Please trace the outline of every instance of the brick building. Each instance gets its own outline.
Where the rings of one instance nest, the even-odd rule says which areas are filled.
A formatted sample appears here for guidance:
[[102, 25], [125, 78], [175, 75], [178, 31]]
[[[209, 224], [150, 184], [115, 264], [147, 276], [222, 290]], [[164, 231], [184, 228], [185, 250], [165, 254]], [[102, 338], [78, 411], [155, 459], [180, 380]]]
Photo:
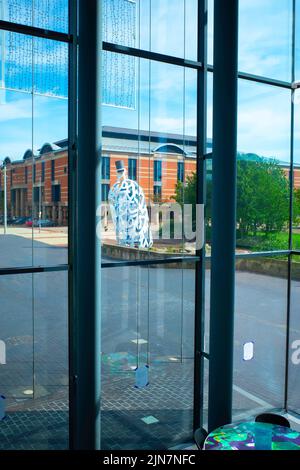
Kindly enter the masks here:
[[[175, 192], [175, 187], [178, 180], [183, 181], [185, 177], [196, 170], [196, 137], [186, 136], [184, 140], [180, 135], [169, 134], [154, 132], [150, 133], [109, 127], [103, 127], [102, 185], [102, 200], [106, 201], [110, 187], [116, 180], [115, 160], [123, 159], [130, 179], [138, 180], [149, 202], [155, 200], [170, 201]], [[41, 213], [41, 218], [53, 220], [57, 225], [68, 225], [68, 163], [67, 140], [62, 140], [51, 144], [46, 142], [35, 156], [30, 149], [25, 152], [21, 160], [12, 161], [6, 157], [7, 181], [7, 200], [9, 216], [31, 216], [36, 219]], [[300, 188], [300, 167], [296, 167], [295, 172], [295, 186]], [[3, 172], [0, 168], [0, 191], [4, 189]], [[288, 165], [281, 163], [288, 178], [289, 172]], [[211, 141], [208, 145], [207, 152], [211, 152]]]

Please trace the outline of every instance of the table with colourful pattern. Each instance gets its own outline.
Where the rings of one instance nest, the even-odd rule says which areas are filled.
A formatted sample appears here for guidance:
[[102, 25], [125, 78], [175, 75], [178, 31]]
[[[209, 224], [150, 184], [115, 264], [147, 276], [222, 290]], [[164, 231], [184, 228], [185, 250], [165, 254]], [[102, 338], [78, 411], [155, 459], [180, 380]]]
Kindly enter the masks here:
[[231, 424], [222, 426], [210, 433], [206, 438], [203, 449], [206, 450], [300, 450], [300, 433], [286, 427], [271, 424], [256, 422], [240, 422], [242, 423]]

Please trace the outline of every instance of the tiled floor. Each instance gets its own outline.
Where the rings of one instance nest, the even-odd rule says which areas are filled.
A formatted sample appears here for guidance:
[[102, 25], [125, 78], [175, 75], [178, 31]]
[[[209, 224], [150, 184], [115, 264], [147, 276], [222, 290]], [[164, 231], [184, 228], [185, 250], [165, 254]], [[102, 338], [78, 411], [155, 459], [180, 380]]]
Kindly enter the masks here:
[[[187, 448], [192, 447], [193, 361], [188, 361], [173, 363], [160, 361], [149, 368], [149, 385], [141, 389], [135, 388], [135, 373], [130, 364], [118, 356], [118, 361], [104, 362], [102, 374], [101, 421], [101, 448], [113, 450], [122, 449], [154, 449]], [[7, 416], [0, 424], [0, 449], [68, 449], [68, 386], [55, 385], [55, 380], [45, 376], [44, 380], [35, 387], [35, 398], [23, 399], [18, 398], [7, 400]], [[234, 403], [239, 405], [234, 414], [237, 421], [251, 418], [251, 410], [256, 413], [262, 410], [250, 399], [235, 391]], [[203, 399], [207, 407], [207, 391]], [[293, 428], [297, 429], [297, 423], [292, 423]]]

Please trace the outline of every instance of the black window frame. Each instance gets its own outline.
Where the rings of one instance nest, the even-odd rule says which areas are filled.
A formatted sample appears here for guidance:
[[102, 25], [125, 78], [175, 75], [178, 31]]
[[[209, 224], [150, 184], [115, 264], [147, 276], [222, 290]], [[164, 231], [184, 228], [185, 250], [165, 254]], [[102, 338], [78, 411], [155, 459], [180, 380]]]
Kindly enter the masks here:
[[156, 159], [154, 159], [153, 168], [154, 182], [161, 182], [162, 180], [162, 160]]
[[137, 159], [135, 158], [128, 158], [128, 178], [135, 181], [137, 180]]

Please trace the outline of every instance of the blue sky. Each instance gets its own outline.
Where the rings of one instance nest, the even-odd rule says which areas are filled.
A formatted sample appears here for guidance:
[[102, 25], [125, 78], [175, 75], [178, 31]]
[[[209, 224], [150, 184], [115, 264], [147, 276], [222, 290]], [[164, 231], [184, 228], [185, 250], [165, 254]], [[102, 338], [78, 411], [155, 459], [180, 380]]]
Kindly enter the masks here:
[[[134, 110], [130, 110], [107, 106], [103, 107], [103, 124], [137, 128], [155, 131], [194, 134], [196, 127], [196, 73], [192, 70], [183, 71], [180, 67], [136, 60], [135, 82], [136, 96], [136, 106]], [[242, 71], [290, 81], [291, 64], [292, 0], [240, 0], [240, 28], [239, 67]], [[13, 159], [22, 157], [25, 150], [33, 145], [36, 150], [46, 141], [52, 142], [67, 137], [67, 100], [59, 98], [40, 96], [10, 91], [0, 95], [0, 159], [9, 154]], [[240, 80], [239, 89], [239, 122], [238, 147], [240, 151], [252, 152], [289, 161], [290, 105], [289, 91]], [[142, 0], [137, 6], [136, 46], [153, 51], [196, 59], [196, 29], [195, 0]], [[35, 83], [40, 83], [38, 91], [43, 93], [51, 70], [51, 57], [61, 53], [62, 60], [56, 70], [56, 90], [52, 90], [53, 94], [62, 93], [57, 84], [66, 79], [65, 55], [48, 41], [47, 54], [43, 54], [43, 46], [35, 55], [35, 62], [40, 61], [36, 68]], [[52, 15], [43, 14], [39, 20], [46, 27], [64, 30], [66, 22], [57, 17], [52, 9]], [[300, 103], [296, 107], [296, 161], [300, 162]], [[208, 85], [208, 137], [211, 137], [212, 107], [212, 80], [209, 76]], [[56, 5], [57, 10], [64, 11], [67, 0], [39, 0], [39, 6]], [[209, 62], [212, 63], [212, 0], [209, 0]], [[26, 8], [30, 7], [30, 0], [19, 0]], [[300, 16], [300, 1], [297, 0], [297, 9]], [[297, 36], [297, 48], [300, 43], [300, 37]], [[17, 60], [13, 57], [5, 60]], [[56, 21], [51, 24], [51, 17]], [[109, 27], [106, 34], [111, 34]], [[297, 62], [297, 73], [300, 68]]]

